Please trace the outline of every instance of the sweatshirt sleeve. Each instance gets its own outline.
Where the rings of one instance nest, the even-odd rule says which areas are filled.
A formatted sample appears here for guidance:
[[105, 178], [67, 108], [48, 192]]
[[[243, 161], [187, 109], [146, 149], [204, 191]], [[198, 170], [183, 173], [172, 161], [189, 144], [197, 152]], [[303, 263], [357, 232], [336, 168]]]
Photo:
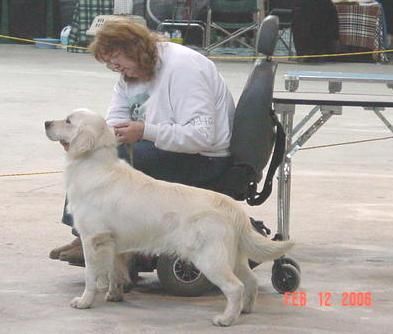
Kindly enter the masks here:
[[108, 109], [106, 119], [107, 124], [112, 127], [117, 124], [129, 120], [129, 106], [128, 99], [126, 93], [126, 85], [124, 79], [121, 77], [116, 83], [113, 89], [113, 92], [109, 108]]
[[158, 148], [174, 152], [189, 153], [211, 152], [215, 142], [216, 114], [214, 82], [214, 77], [215, 73], [209, 78], [209, 72], [205, 70], [196, 64], [186, 66], [179, 66], [172, 72], [168, 82], [168, 88], [170, 104], [173, 111], [173, 120], [164, 123], [154, 124], [145, 123], [144, 139], [153, 141]]

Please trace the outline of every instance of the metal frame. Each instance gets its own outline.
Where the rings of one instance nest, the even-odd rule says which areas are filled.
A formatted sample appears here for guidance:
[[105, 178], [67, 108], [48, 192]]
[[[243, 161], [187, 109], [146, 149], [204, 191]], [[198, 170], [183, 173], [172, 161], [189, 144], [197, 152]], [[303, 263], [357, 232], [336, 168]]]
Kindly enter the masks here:
[[162, 32], [166, 31], [166, 28], [172, 29], [181, 28], [187, 28], [187, 27], [200, 29], [202, 36], [202, 48], [206, 48], [206, 31], [204, 22], [197, 20], [178, 20], [166, 19], [157, 26], [156, 30]]
[[[206, 33], [206, 46], [205, 50], [208, 53], [214, 49], [235, 39], [242, 45], [247, 48], [254, 49], [256, 47], [237, 38], [249, 31], [256, 30], [258, 29], [262, 21], [262, 19], [265, 15], [264, 7], [265, 7], [264, 1], [259, 0], [255, 0], [259, 9], [255, 12], [254, 23], [250, 22], [251, 23], [247, 26], [240, 28], [233, 32], [231, 32], [212, 21], [212, 10], [209, 4], [207, 16]], [[219, 31], [225, 35], [224, 39], [215, 43], [210, 44], [211, 36], [211, 32], [212, 28]]]
[[[300, 72], [288, 72], [284, 77], [286, 81], [285, 86], [288, 92], [285, 97], [277, 96], [278, 94], [272, 98], [275, 112], [279, 114], [286, 136], [286, 146], [284, 159], [278, 170], [277, 224], [278, 228], [277, 232], [283, 240], [289, 240], [291, 175], [292, 157], [333, 115], [342, 115], [342, 106], [358, 106], [362, 107], [366, 110], [372, 110], [387, 128], [393, 133], [393, 124], [380, 112], [387, 108], [393, 108], [393, 98], [389, 101], [376, 101], [372, 99], [372, 96], [359, 101], [343, 99], [339, 94], [335, 95], [334, 93], [341, 91], [342, 81], [348, 81], [362, 83], [382, 83], [393, 89], [393, 75], [327, 72], [298, 71]], [[328, 83], [330, 93], [329, 98], [309, 99], [299, 98], [290, 94], [298, 89], [300, 80], [324, 81]], [[294, 126], [294, 117], [296, 105], [306, 105], [315, 106]], [[310, 126], [308, 124], [312, 118], [316, 116], [319, 111], [320, 115]], [[386, 95], [386, 100], [390, 97]], [[302, 129], [302, 134], [299, 134]]]

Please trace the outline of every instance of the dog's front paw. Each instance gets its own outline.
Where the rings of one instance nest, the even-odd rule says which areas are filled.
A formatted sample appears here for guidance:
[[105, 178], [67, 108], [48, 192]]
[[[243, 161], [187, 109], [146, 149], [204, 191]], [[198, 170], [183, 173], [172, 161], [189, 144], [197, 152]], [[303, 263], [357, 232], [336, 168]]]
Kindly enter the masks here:
[[82, 297], [76, 297], [71, 301], [70, 305], [71, 307], [79, 309], [86, 309], [91, 307], [91, 303], [84, 301]]

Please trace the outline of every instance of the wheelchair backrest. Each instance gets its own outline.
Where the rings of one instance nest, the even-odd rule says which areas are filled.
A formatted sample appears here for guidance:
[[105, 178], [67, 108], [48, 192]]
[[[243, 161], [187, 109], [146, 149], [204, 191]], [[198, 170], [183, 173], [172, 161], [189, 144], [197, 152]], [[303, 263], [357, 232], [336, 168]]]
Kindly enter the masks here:
[[219, 191], [225, 193], [238, 200], [246, 200], [252, 205], [256, 205], [249, 202], [249, 197], [255, 196], [249, 192], [256, 192], [256, 185], [262, 178], [262, 172], [270, 159], [276, 138], [276, 130], [277, 120], [272, 110], [273, 89], [276, 66], [271, 60], [278, 37], [278, 18], [274, 16], [267, 16], [262, 22], [257, 35], [257, 51], [264, 54], [267, 58], [256, 61], [238, 102], [236, 109], [233, 128], [233, 132], [230, 145], [230, 149], [233, 160], [233, 166], [221, 182]]
[[272, 102], [274, 81], [276, 65], [271, 60], [277, 40], [278, 26], [278, 19], [274, 16], [268, 16], [262, 23], [257, 36], [257, 51], [268, 57], [256, 62], [244, 88], [236, 108], [233, 132], [231, 140], [230, 149], [235, 165], [247, 165], [252, 168], [259, 182], [262, 176], [262, 171], [268, 162], [273, 148], [275, 131], [272, 116]]

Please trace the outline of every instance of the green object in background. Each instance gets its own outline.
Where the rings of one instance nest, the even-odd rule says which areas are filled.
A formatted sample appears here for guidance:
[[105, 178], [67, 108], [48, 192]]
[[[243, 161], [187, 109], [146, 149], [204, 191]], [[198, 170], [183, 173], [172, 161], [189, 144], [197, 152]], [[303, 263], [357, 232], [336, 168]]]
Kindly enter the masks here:
[[55, 37], [54, 34], [54, 17], [53, 13], [54, 11], [53, 0], [46, 0], [46, 36], [49, 37]]
[[9, 26], [8, 11], [9, 13], [8, 4], [8, 0], [2, 0], [1, 5], [1, 20], [0, 33], [4, 35], [8, 35], [9, 31]]
[[[55, 29], [54, 13], [56, 8], [57, 2], [56, 0], [41, 0], [41, 4], [45, 6], [45, 18], [40, 19], [46, 21], [44, 22], [40, 21], [44, 24], [45, 30], [44, 36], [32, 36], [34, 35], [28, 37], [31, 27], [26, 24], [26, 32], [20, 36], [15, 35], [17, 34], [12, 34], [13, 29], [11, 25], [13, 24], [17, 24], [21, 25], [25, 21], [17, 21], [11, 22], [13, 6], [16, 5], [10, 0], [0, 0], [0, 34], [6, 36], [10, 36], [11, 33], [12, 37], [30, 38], [37, 37], [57, 37]], [[4, 38], [0, 38], [0, 43], [15, 43], [15, 41], [9, 40]], [[30, 0], [26, 0], [26, 3], [31, 1]], [[19, 4], [24, 2], [20, 1], [19, 0]]]
[[[10, 0], [1, 0], [0, 9], [1, 14], [0, 19], [0, 34], [7, 36], [9, 35], [9, 19], [8, 15], [9, 11], [8, 2]], [[0, 44], [12, 43], [12, 41], [2, 38], [0, 38]]]

